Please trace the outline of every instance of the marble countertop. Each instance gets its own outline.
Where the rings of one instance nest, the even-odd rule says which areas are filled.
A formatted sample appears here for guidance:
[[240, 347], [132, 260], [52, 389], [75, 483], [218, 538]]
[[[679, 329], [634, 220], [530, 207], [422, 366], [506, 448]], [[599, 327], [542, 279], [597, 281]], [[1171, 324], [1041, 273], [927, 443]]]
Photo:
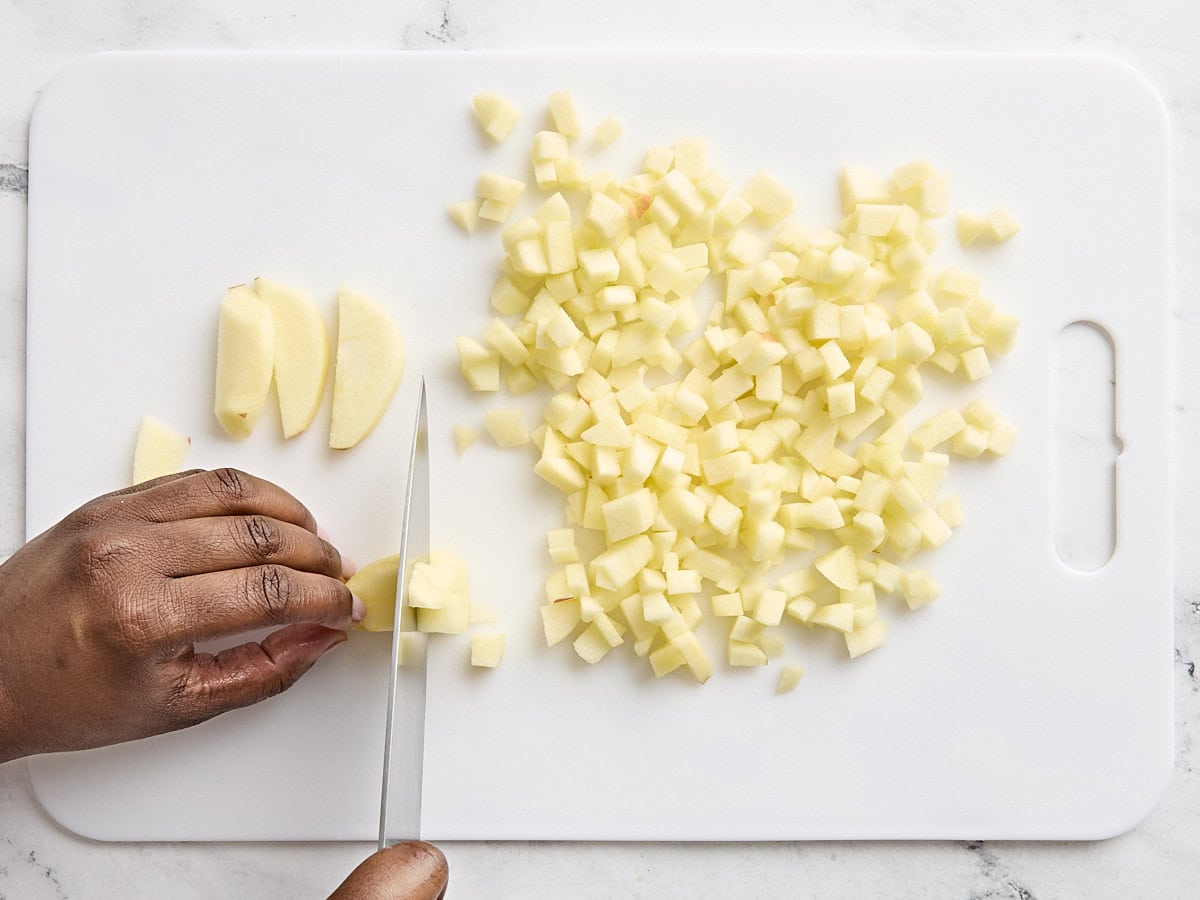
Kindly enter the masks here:
[[[128, 0], [110, 10], [76, 0], [0, 2], [0, 559], [12, 554], [23, 537], [25, 252], [28, 121], [39, 91], [62, 65], [81, 55], [109, 49], [556, 49], [970, 50], [1100, 53], [1117, 57], [1145, 72], [1163, 96], [1173, 123], [1176, 385], [1176, 767], [1167, 793], [1148, 819], [1129, 834], [1098, 843], [937, 842], [721, 844], [464, 843], [444, 845], [452, 870], [452, 896], [468, 898], [655, 897], [912, 897], [999, 898], [1200, 896], [1200, 676], [1200, 563], [1196, 554], [1200, 523], [1189, 504], [1200, 495], [1200, 472], [1186, 464], [1200, 436], [1200, 406], [1191, 395], [1200, 380], [1200, 356], [1186, 351], [1200, 341], [1200, 299], [1186, 287], [1200, 282], [1200, 104], [1200, 7], [1191, 0], [1113, 4], [1074, 0], [1062, 3], [905, 0], [891, 5], [862, 0], [846, 3], [629, 2], [534, 4], [505, 0], [370, 0], [350, 6], [313, 0], [248, 4], [225, 0]], [[372, 847], [362, 844], [102, 844], [81, 839], [60, 829], [38, 806], [23, 762], [0, 767], [0, 898], [256, 896], [289, 898], [325, 896]]]

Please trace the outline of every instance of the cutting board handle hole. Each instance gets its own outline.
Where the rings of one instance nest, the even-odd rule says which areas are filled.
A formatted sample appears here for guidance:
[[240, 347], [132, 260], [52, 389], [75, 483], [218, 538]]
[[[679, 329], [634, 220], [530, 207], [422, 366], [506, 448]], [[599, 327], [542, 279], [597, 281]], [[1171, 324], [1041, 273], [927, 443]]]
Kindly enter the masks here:
[[1117, 432], [1115, 344], [1107, 329], [1091, 321], [1076, 321], [1064, 327], [1056, 338], [1052, 359], [1053, 448], [1052, 481], [1055, 550], [1062, 564], [1075, 571], [1085, 573], [1100, 570], [1114, 556], [1117, 539], [1117, 494], [1118, 460], [1124, 449], [1124, 442]]

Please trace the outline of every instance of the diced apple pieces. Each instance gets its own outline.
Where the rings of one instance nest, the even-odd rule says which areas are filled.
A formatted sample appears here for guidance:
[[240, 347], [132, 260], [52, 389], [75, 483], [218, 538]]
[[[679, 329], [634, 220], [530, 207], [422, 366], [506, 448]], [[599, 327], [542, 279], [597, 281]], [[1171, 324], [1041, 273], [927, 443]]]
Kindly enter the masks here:
[[173, 429], [154, 417], [146, 416], [141, 422], [136, 440], [133, 461], [133, 484], [139, 484], [163, 476], [176, 473], [183, 469], [191, 442], [191, 438]]
[[476, 442], [479, 436], [479, 432], [475, 429], [462, 425], [455, 425], [453, 431], [453, 437], [456, 450], [460, 456], [472, 445]]
[[529, 434], [524, 424], [522, 410], [515, 408], [502, 408], [488, 411], [485, 415], [485, 425], [497, 445], [503, 448], [512, 448], [529, 443]]
[[[470, 623], [469, 587], [466, 562], [444, 551], [432, 551], [427, 558], [413, 561], [407, 577], [408, 605], [415, 613], [415, 628], [421, 632], [462, 633]], [[375, 561], [357, 571], [347, 583], [348, 589], [366, 604], [367, 614], [357, 627], [369, 631], [392, 631], [395, 609], [399, 554], [393, 554]], [[411, 627], [405, 622], [401, 627]]]
[[888, 629], [886, 620], [876, 619], [870, 623], [845, 634], [844, 638], [849, 656], [853, 659], [881, 646], [887, 641]]
[[467, 234], [472, 234], [476, 229], [479, 218], [480, 201], [476, 199], [469, 199], [449, 204], [448, 213], [452, 221]]
[[900, 587], [906, 602], [910, 609], [916, 609], [930, 602], [939, 596], [940, 590], [938, 583], [929, 572], [922, 570], [912, 570], [902, 574], [900, 578]]
[[467, 337], [456, 338], [462, 372], [473, 390], [480, 391], [499, 391], [500, 381], [499, 353], [488, 350], [477, 342]]
[[781, 670], [775, 693], [784, 694], [792, 692], [799, 684], [805, 674], [805, 670], [803, 666], [797, 665], [786, 665]]
[[580, 556], [576, 542], [574, 528], [563, 528], [547, 531], [547, 541], [549, 553], [554, 562], [561, 564], [566, 564], [579, 562]]
[[986, 232], [994, 242], [1004, 242], [1017, 234], [1020, 230], [1020, 226], [1015, 217], [1007, 210], [1003, 208], [992, 209], [984, 218]]
[[956, 221], [956, 232], [961, 245], [969, 248], [982, 239], [994, 243], [1001, 243], [1016, 235], [1021, 230], [1017, 219], [1005, 208], [995, 208], [981, 217], [965, 212], [960, 212]]
[[399, 328], [387, 310], [374, 299], [343, 287], [338, 294], [338, 333], [329, 446], [334, 449], [345, 449], [355, 446], [375, 428], [388, 408], [401, 380], [405, 363], [404, 341]]
[[[465, 632], [470, 623], [469, 580], [466, 562], [450, 553], [435, 550], [430, 553], [428, 559], [417, 563], [424, 562], [435, 577], [430, 579], [430, 586], [435, 590], [440, 590], [440, 596], [431, 602], [442, 602], [440, 607], [419, 607], [413, 604], [416, 614], [417, 630], [427, 633], [451, 633], [456, 634]], [[412, 573], [416, 574], [416, 563]], [[410, 581], [410, 602], [412, 594]]]
[[593, 133], [593, 143], [600, 148], [607, 147], [619, 138], [624, 129], [623, 123], [616, 117], [612, 115], [606, 115], [596, 126]]
[[581, 128], [574, 95], [568, 91], [559, 91], [549, 95], [548, 102], [550, 114], [557, 132], [569, 139], [577, 137], [581, 132]]
[[475, 667], [496, 668], [500, 663], [503, 657], [506, 640], [505, 633], [481, 633], [472, 636], [470, 642], [470, 664]]
[[570, 636], [582, 621], [581, 614], [580, 601], [576, 598], [562, 598], [541, 607], [541, 614], [547, 646], [553, 646]]
[[[958, 499], [938, 497], [951, 458], [1001, 454], [1011, 448], [1016, 430], [983, 401], [939, 412], [923, 408], [923, 373], [932, 367], [967, 383], [982, 378], [1014, 344], [1018, 321], [985, 297], [982, 281], [970, 271], [932, 266], [941, 233], [929, 220], [948, 213], [949, 180], [926, 159], [903, 163], [888, 177], [848, 164], [837, 178], [846, 218], [827, 230], [811, 230], [793, 219], [793, 194], [770, 174], [759, 172], [734, 196], [697, 137], [649, 149], [635, 174], [584, 173], [568, 142], [580, 133], [573, 98], [563, 91], [549, 101], [555, 130], [536, 133], [529, 153], [538, 189], [549, 195], [535, 212], [502, 228], [503, 263], [489, 299], [497, 317], [477, 339], [457, 338], [462, 373], [473, 390], [527, 393], [543, 383], [554, 392], [531, 436], [539, 452], [533, 471], [563, 494], [567, 526], [547, 534], [547, 550], [559, 568], [547, 580], [542, 620], [549, 645], [571, 639], [576, 655], [593, 664], [627, 641], [659, 677], [684, 668], [699, 682], [712, 672], [697, 635], [708, 612], [729, 622], [727, 661], [732, 666], [763, 666], [784, 652], [782, 627], [842, 633], [851, 657], [873, 650], [887, 635], [875, 594], [900, 591], [910, 603], [921, 603], [932, 582], [899, 567], [915, 553], [942, 545], [964, 518]], [[478, 185], [481, 217], [507, 218], [525, 185], [485, 172]], [[723, 292], [704, 323], [693, 297], [713, 274], [724, 274]], [[774, 566], [806, 553], [810, 562], [773, 581]], [[620, 125], [610, 117], [595, 132], [597, 146], [615, 137]], [[781, 690], [791, 689], [802, 669], [785, 669]], [[569, 187], [582, 193], [575, 204], [556, 191]], [[766, 239], [757, 232], [764, 224], [779, 229]]]
[[409, 603], [413, 608], [436, 609], [444, 608], [447, 596], [450, 592], [450, 585], [448, 574], [441, 571], [428, 562], [419, 560], [413, 564], [408, 582]]
[[510, 207], [516, 204], [524, 191], [525, 183], [519, 180], [493, 173], [483, 173], [477, 179], [476, 196], [482, 200], [490, 200]]
[[498, 143], [506, 139], [519, 118], [518, 110], [511, 102], [502, 96], [493, 92], [484, 92], [475, 95], [472, 99], [472, 104], [475, 115], [484, 133]]
[[229, 289], [220, 305], [218, 324], [215, 415], [227, 434], [236, 439], [243, 439], [253, 431], [266, 400], [274, 371], [274, 324], [270, 309], [249, 285], [242, 284]]

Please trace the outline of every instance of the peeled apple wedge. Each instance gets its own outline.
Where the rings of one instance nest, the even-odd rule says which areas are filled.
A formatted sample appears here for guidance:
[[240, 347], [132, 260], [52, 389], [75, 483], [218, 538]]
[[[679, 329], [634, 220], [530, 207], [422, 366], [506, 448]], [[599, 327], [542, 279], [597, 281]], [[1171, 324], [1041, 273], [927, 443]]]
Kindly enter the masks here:
[[367, 614], [356, 626], [361, 630], [375, 632], [392, 630], [394, 621], [399, 554], [393, 554], [377, 560], [358, 570], [347, 582], [347, 588], [364, 602]]
[[316, 304], [302, 292], [283, 284], [259, 277], [254, 280], [254, 289], [270, 311], [274, 328], [274, 375], [284, 437], [290, 438], [306, 430], [315, 417], [324, 392], [329, 360], [329, 342], [327, 330]]
[[137, 437], [133, 465], [133, 485], [182, 471], [191, 442], [189, 437], [178, 432], [153, 417], [147, 416], [142, 420]]
[[221, 303], [219, 311], [215, 401], [214, 409], [217, 419], [231, 438], [243, 439], [253, 431], [267, 397], [274, 368], [274, 324], [270, 310], [249, 285], [241, 284], [230, 288]]
[[389, 405], [401, 380], [405, 361], [404, 341], [399, 328], [386, 309], [373, 299], [343, 287], [338, 294], [338, 330], [331, 427], [329, 444], [332, 449], [345, 449], [355, 446], [375, 428]]

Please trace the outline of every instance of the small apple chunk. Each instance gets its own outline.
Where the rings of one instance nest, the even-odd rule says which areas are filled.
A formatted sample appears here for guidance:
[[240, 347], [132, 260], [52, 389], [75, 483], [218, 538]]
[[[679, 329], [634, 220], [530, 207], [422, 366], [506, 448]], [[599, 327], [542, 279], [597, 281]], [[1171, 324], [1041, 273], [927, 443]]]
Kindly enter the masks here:
[[785, 665], [781, 671], [776, 690], [777, 694], [783, 694], [792, 692], [799, 684], [805, 673], [804, 667], [800, 665]]
[[519, 118], [518, 110], [508, 99], [494, 92], [484, 92], [475, 95], [472, 99], [473, 110], [480, 126], [487, 135], [499, 144], [506, 139]]
[[444, 586], [440, 607], [415, 608], [418, 630], [427, 633], [440, 633], [457, 634], [466, 631], [470, 623], [469, 584], [467, 562], [449, 553], [433, 550], [423, 562], [427, 563], [432, 573], [436, 573], [438, 582]]
[[226, 432], [235, 439], [243, 439], [253, 431], [267, 397], [274, 368], [274, 325], [270, 310], [249, 285], [241, 284], [230, 288], [221, 302], [219, 313], [215, 397], [214, 411], [218, 420]]
[[191, 442], [189, 437], [178, 432], [151, 416], [145, 416], [140, 425], [135, 446], [133, 466], [133, 485], [182, 471]]
[[329, 444], [332, 449], [345, 449], [355, 446], [375, 428], [389, 405], [401, 380], [405, 362], [404, 342], [399, 328], [385, 308], [370, 297], [342, 287], [338, 294], [338, 332], [331, 427]]
[[483, 633], [472, 636], [470, 643], [470, 661], [472, 666], [477, 667], [496, 668], [500, 663], [503, 656], [506, 636], [502, 633]]
[[324, 393], [330, 355], [328, 333], [316, 304], [302, 292], [283, 284], [259, 277], [255, 279], [254, 288], [271, 313], [274, 330], [274, 376], [284, 437], [290, 438], [306, 430], [315, 417]]

